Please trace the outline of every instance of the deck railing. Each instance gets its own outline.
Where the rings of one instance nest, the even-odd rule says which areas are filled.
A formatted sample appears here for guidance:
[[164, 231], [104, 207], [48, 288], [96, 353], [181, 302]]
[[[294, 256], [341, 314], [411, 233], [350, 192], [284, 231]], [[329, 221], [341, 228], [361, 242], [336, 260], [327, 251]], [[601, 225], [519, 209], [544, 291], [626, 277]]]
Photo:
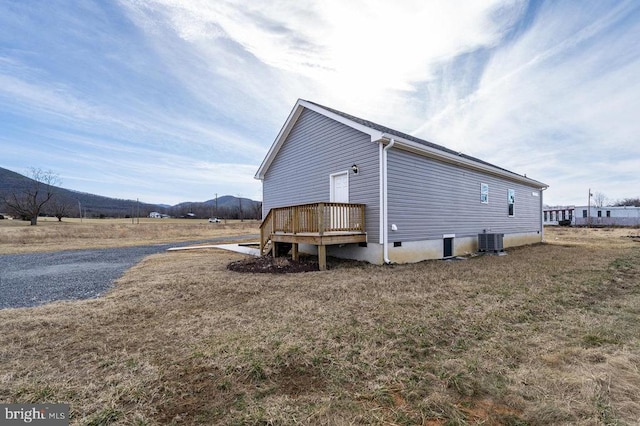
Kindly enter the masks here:
[[280, 233], [287, 234], [295, 234], [308, 233], [317, 234], [321, 236], [327, 233], [365, 233], [365, 204], [340, 203], [332, 202], [321, 202], [318, 203], [281, 207], [271, 209], [261, 224], [261, 250], [266, 245], [272, 234]]

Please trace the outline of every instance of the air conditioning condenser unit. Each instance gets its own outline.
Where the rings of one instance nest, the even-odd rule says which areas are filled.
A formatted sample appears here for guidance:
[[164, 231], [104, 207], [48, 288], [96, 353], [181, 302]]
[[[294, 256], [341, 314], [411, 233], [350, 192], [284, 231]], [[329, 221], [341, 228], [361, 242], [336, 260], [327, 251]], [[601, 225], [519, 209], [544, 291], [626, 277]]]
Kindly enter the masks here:
[[498, 233], [482, 233], [478, 235], [478, 251], [483, 252], [489, 252], [498, 253], [504, 251], [503, 240], [504, 234]]

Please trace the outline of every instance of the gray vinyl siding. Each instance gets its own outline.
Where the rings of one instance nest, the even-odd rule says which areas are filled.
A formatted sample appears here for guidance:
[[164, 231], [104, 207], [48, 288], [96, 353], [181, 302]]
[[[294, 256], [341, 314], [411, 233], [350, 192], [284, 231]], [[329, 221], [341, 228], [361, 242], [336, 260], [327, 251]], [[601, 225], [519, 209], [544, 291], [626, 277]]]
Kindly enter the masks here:
[[[366, 204], [366, 223], [369, 241], [377, 241], [379, 237], [379, 184], [378, 145], [371, 141], [370, 136], [308, 109], [304, 109], [265, 175], [263, 182], [263, 216], [272, 208], [325, 201], [330, 201], [330, 174], [349, 170], [349, 202]], [[359, 173], [355, 174], [350, 171], [353, 164], [358, 165]]]
[[[389, 226], [394, 223], [399, 230], [389, 232], [389, 241], [415, 241], [442, 238], [443, 234], [454, 234], [458, 237], [473, 236], [484, 231], [504, 234], [541, 231], [541, 191], [537, 188], [513, 182], [491, 175], [442, 162], [397, 149], [391, 149], [388, 153], [388, 190]], [[508, 211], [507, 192], [509, 188], [515, 190], [515, 215], [509, 218]], [[485, 204], [481, 203], [480, 194], [481, 182], [489, 185], [489, 202]], [[539, 196], [532, 196], [535, 191]]]

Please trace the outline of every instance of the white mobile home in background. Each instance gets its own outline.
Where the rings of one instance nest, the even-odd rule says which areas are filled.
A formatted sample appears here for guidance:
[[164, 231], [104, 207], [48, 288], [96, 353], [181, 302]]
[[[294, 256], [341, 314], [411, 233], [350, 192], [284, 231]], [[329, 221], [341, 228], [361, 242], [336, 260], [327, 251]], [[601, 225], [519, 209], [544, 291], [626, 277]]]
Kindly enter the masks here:
[[544, 225], [559, 225], [561, 221], [570, 221], [571, 224], [573, 224], [573, 220], [575, 213], [576, 206], [554, 206], [552, 207], [545, 207], [543, 210], [543, 221]]
[[585, 206], [554, 206], [543, 209], [543, 223], [546, 225], [558, 225], [561, 221], [566, 220], [570, 221], [570, 225], [581, 226], [591, 225], [596, 226], [640, 226], [640, 207], [628, 206], [605, 207]]
[[572, 224], [579, 225], [587, 225], [587, 224], [603, 226], [609, 226], [613, 225], [622, 226], [640, 226], [640, 207], [627, 206], [609, 207], [580, 206], [576, 208], [576, 213]]

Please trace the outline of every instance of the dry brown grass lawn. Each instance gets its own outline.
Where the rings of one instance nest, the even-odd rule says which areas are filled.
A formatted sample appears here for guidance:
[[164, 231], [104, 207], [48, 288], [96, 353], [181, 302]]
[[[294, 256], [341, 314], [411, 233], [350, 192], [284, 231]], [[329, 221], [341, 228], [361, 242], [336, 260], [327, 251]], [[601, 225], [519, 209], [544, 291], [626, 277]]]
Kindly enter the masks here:
[[207, 239], [218, 237], [259, 233], [259, 221], [226, 221], [222, 223], [209, 223], [205, 220], [189, 219], [157, 219], [141, 218], [139, 223], [132, 223], [132, 219], [82, 219], [65, 219], [62, 223], [53, 218], [40, 218], [37, 226], [29, 226], [29, 222], [14, 220], [0, 220], [0, 254], [38, 252], [72, 249], [105, 248]]
[[147, 258], [118, 281], [114, 290], [101, 299], [50, 304], [42, 307], [0, 311], [0, 402], [70, 402], [74, 424], [300, 424], [547, 425], [551, 424], [606, 425], [640, 423], [640, 243], [626, 236], [630, 231], [552, 229], [547, 231], [548, 244], [512, 249], [503, 257], [483, 256], [464, 261], [436, 261], [383, 267], [349, 262], [330, 262], [330, 271], [287, 275], [245, 274], [228, 271], [225, 266], [242, 255], [214, 250], [166, 253]]

